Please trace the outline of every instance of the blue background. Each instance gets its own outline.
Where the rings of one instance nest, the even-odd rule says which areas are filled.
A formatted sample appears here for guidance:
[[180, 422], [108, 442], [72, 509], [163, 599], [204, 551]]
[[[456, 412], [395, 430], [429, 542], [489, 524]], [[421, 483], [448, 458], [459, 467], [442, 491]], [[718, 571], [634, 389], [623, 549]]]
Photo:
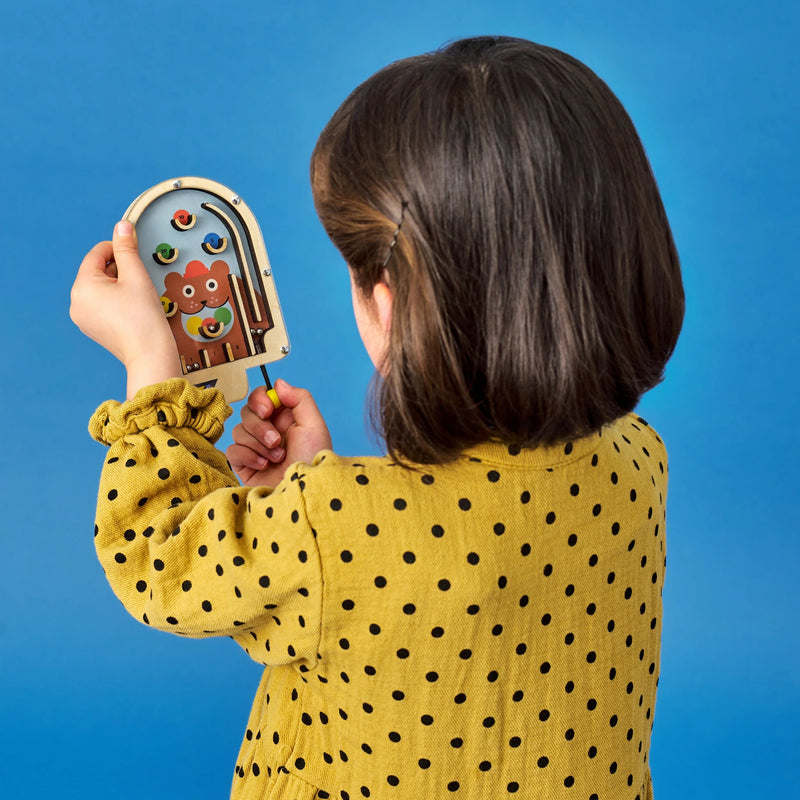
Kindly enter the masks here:
[[684, 332], [664, 383], [644, 398], [639, 411], [659, 429], [670, 449], [669, 548], [661, 683], [652, 749], [656, 799], [800, 797], [796, 724], [800, 710], [798, 626], [797, 245], [800, 13], [796, 2], [682, 2], [403, 0], [399, 3], [341, 2], [49, 2], [0, 0], [0, 64], [3, 327], [2, 418], [5, 424], [0, 609], [0, 790], [3, 797], [225, 798], [259, 669], [229, 640], [194, 642], [154, 633], [127, 616], [108, 588], [92, 550], [93, 507], [104, 450], [86, 436], [87, 417], [104, 398], [124, 396], [124, 370], [70, 324], [68, 290], [85, 251], [109, 233], [134, 196], [163, 179], [198, 174], [226, 183], [249, 203], [262, 224], [294, 350], [272, 372], [313, 391], [332, 428], [336, 448], [347, 455], [374, 449], [364, 425], [363, 398], [372, 371], [352, 321], [346, 269], [316, 220], [308, 186], [308, 159], [318, 132], [349, 91], [384, 64], [469, 34], [499, 33], [525, 37], [571, 52], [603, 77], [626, 105], [648, 149], [682, 257], [688, 303]]

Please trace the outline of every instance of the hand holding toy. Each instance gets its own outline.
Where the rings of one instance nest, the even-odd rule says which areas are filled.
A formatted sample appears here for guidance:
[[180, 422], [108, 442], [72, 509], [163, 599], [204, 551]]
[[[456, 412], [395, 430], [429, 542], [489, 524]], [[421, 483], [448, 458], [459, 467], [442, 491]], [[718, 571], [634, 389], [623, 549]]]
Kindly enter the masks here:
[[280, 397], [278, 406], [271, 402], [264, 387], [258, 387], [250, 395], [241, 412], [241, 422], [234, 427], [232, 434], [234, 444], [228, 447], [226, 455], [234, 471], [245, 485], [274, 487], [282, 478], [287, 466], [298, 461], [310, 463], [319, 451], [331, 448], [331, 438], [326, 424], [311, 394], [306, 390], [292, 386], [280, 379], [275, 386]]
[[125, 365], [128, 373], [128, 398], [132, 397], [141, 386], [178, 376], [181, 372], [175, 342], [164, 317], [158, 296], [137, 252], [136, 239], [132, 224], [124, 221], [116, 225], [113, 242], [105, 241], [92, 248], [81, 264], [72, 289], [70, 316], [83, 333], [107, 349]]

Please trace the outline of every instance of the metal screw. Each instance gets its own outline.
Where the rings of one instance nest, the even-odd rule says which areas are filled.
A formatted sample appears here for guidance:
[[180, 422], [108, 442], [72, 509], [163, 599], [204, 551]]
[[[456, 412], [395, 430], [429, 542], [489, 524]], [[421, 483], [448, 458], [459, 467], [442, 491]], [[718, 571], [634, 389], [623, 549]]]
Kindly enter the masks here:
[[233, 196], [231, 200], [232, 204], [237, 205], [241, 202], [240, 197], [235, 195], [236, 196]]
[[180, 188], [181, 186], [181, 181], [179, 180], [174, 180], [172, 184], [173, 188], [176, 189]]
[[272, 272], [271, 273], [271, 269], [267, 268], [262, 270], [262, 274], [267, 277], [271, 276]]
[[280, 349], [281, 353], [283, 354], [287, 354], [289, 351], [289, 347], [286, 345], [282, 345]]

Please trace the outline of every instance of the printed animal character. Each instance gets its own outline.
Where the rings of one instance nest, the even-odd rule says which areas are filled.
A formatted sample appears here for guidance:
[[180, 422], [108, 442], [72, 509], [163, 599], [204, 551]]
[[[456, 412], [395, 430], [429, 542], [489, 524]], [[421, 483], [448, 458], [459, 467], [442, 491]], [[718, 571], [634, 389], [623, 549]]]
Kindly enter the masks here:
[[263, 352], [263, 334], [272, 327], [272, 322], [262, 297], [257, 291], [248, 289], [239, 277], [231, 274], [228, 264], [222, 260], [215, 260], [209, 268], [198, 259], [188, 263], [183, 274], [176, 272], [168, 273], [164, 278], [165, 290], [161, 300], [178, 348], [184, 373]]

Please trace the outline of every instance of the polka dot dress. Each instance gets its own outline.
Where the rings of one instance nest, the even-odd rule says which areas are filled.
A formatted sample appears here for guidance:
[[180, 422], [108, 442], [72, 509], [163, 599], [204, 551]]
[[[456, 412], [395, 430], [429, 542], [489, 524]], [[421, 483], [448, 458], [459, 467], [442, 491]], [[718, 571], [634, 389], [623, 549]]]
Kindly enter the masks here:
[[658, 674], [667, 468], [663, 444], [647, 423], [631, 414], [591, 437], [529, 452], [490, 442], [467, 453], [455, 464], [406, 470], [383, 459], [346, 459], [324, 452], [310, 465], [294, 465], [276, 490], [240, 488], [213, 444], [227, 412], [218, 395], [175, 381], [145, 390], [132, 403], [103, 405], [89, 427], [98, 439], [112, 443], [101, 481], [95, 542], [111, 585], [130, 613], [147, 625], [187, 636], [230, 635], [265, 668], [233, 777], [233, 797], [320, 798], [497, 797], [647, 800], [651, 795], [648, 755]]

